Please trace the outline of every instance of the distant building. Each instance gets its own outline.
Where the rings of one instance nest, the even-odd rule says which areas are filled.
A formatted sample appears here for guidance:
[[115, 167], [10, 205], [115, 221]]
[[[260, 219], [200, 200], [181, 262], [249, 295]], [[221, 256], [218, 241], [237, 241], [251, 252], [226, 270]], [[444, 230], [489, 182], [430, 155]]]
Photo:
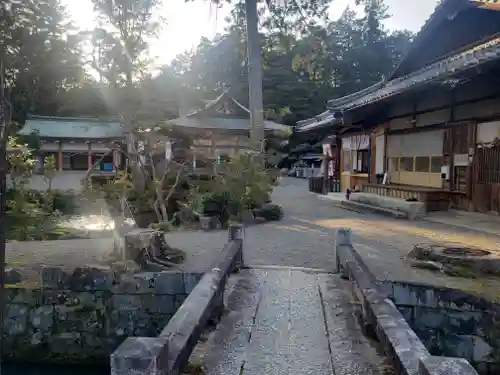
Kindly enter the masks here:
[[[180, 117], [167, 122], [167, 124], [189, 136], [193, 139], [192, 155], [192, 169], [212, 167], [206, 164], [208, 160], [216, 164], [220, 163], [235, 153], [251, 150], [250, 140], [251, 124], [249, 109], [230, 96], [226, 90], [216, 99], [209, 102], [203, 108], [182, 113]], [[264, 124], [265, 134], [287, 131], [290, 127], [271, 121], [265, 120]]]
[[[53, 181], [53, 188], [65, 190], [69, 189], [78, 190], [82, 187], [82, 180], [87, 170], [93, 169], [91, 173], [92, 177], [99, 176], [103, 177], [115, 175], [117, 169], [122, 168], [124, 159], [119, 150], [111, 150], [120, 146], [124, 140], [124, 129], [120, 122], [97, 119], [52, 117], [30, 116], [18, 134], [25, 135], [37, 134], [40, 139], [40, 148], [34, 153], [37, 160], [36, 173], [43, 173], [43, 162], [46, 157], [53, 155], [56, 159], [57, 167], [60, 172]], [[41, 175], [35, 175], [30, 183], [34, 189], [46, 189], [46, 184]]]

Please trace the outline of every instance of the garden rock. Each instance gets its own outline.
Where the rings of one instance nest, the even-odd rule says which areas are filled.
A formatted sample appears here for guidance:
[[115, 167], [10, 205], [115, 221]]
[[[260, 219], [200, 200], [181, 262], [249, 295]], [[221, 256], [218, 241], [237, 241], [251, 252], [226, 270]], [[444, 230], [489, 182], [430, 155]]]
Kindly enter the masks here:
[[100, 266], [85, 266], [76, 268], [70, 278], [69, 283], [72, 290], [110, 290], [115, 282], [115, 276], [114, 272], [110, 267]]
[[42, 287], [47, 288], [63, 288], [65, 285], [69, 277], [67, 273], [61, 268], [56, 266], [43, 266], [41, 272], [41, 283]]
[[220, 221], [217, 217], [205, 216], [200, 216], [199, 220], [201, 229], [207, 231], [218, 229], [221, 227]]
[[20, 283], [22, 280], [22, 275], [19, 271], [9, 267], [5, 269], [5, 283], [8, 284], [13, 284]]

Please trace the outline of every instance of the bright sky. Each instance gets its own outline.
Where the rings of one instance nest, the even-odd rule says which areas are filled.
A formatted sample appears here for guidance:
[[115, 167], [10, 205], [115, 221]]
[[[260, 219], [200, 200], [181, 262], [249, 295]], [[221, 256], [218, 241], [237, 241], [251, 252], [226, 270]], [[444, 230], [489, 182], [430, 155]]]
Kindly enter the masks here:
[[[163, 29], [159, 39], [154, 41], [151, 47], [152, 56], [157, 57], [157, 64], [161, 65], [168, 63], [177, 55], [196, 46], [203, 35], [211, 39], [217, 32], [222, 32], [226, 25], [224, 19], [231, 9], [227, 5], [221, 9], [217, 9], [207, 0], [196, 0], [185, 3], [185, 0], [164, 0], [164, 5], [160, 12], [167, 20], [167, 24]], [[394, 16], [386, 22], [386, 26], [391, 29], [408, 29], [417, 32], [435, 8], [437, 0], [420, 0], [416, 1], [386, 0], [386, 4], [390, 7], [390, 13]], [[78, 27], [82, 29], [91, 29], [94, 25], [94, 16], [90, 0], [62, 0], [63, 4], [67, 5], [73, 19]], [[332, 17], [338, 17], [348, 5], [353, 6], [354, 0], [333, 0], [330, 12]]]

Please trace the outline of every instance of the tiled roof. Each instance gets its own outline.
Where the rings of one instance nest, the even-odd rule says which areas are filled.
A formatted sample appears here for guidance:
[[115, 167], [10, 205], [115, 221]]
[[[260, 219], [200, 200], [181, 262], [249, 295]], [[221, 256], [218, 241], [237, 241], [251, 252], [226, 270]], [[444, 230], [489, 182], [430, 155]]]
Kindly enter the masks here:
[[55, 117], [33, 116], [26, 120], [25, 124], [18, 134], [27, 135], [37, 132], [40, 137], [55, 138], [67, 138], [71, 139], [80, 138], [88, 139], [111, 138], [118, 138], [123, 137], [124, 129], [119, 121], [110, 121], [95, 119], [87, 119], [69, 118]]
[[[174, 126], [193, 128], [206, 129], [235, 130], [251, 130], [250, 110], [244, 106], [231, 96], [229, 94], [227, 89], [219, 97], [214, 100], [209, 102], [202, 108], [180, 117], [166, 122], [166, 124]], [[225, 116], [222, 113], [219, 117], [212, 114], [205, 114], [211, 109], [225, 100], [233, 103], [242, 110], [245, 115], [243, 115], [244, 118], [233, 116], [235, 115]], [[264, 121], [265, 130], [272, 131], [285, 131], [289, 129], [289, 126], [280, 124], [273, 121]]]
[[345, 104], [375, 91], [383, 87], [387, 82], [386, 80], [383, 80], [373, 85], [361, 90], [340, 98], [333, 99], [328, 101], [328, 107], [335, 108], [340, 107]]
[[473, 5], [471, 0], [442, 0], [436, 7], [433, 13], [429, 17], [420, 29], [415, 36], [413, 41], [409, 48], [392, 73], [388, 76], [390, 80], [398, 76], [400, 69], [409, 58], [416, 48], [426, 41], [429, 35], [434, 29], [436, 27], [449, 17], [454, 12], [456, 12]]
[[446, 78], [451, 78], [456, 74], [477, 66], [500, 58], [500, 37], [498, 37], [482, 43], [463, 52], [453, 55], [448, 58], [437, 62], [417, 71], [402, 77], [390, 81], [383, 87], [373, 92], [333, 109], [342, 111], [352, 109], [376, 102], [412, 89]]
[[304, 120], [297, 122], [296, 127], [296, 131], [305, 131], [332, 124], [340, 119], [336, 118], [334, 112], [328, 110], [312, 118]]
[[[246, 119], [226, 117], [206, 117], [184, 116], [166, 122], [168, 125], [175, 126], [192, 128], [207, 129], [234, 130], [251, 130], [251, 124], [250, 119]], [[264, 121], [265, 130], [272, 131], [272, 130], [285, 131], [290, 127], [271, 121]]]
[[214, 100], [213, 101], [209, 101], [203, 108], [199, 109], [188, 114], [187, 117], [190, 117], [199, 115], [209, 110], [214, 107], [220, 103], [225, 101], [232, 102], [238, 107], [248, 114], [249, 117], [250, 115], [250, 110], [240, 103], [235, 99], [231, 96], [229, 94], [229, 90], [225, 90], [221, 95]]
[[442, 0], [436, 7], [435, 11], [430, 16], [415, 36], [413, 42], [408, 50], [392, 73], [389, 75], [389, 79], [393, 79], [399, 75], [400, 69], [411, 56], [410, 55], [420, 46], [429, 39], [435, 27], [442, 23], [443, 21], [455, 16], [458, 12], [475, 7], [490, 10], [500, 10], [500, 0]]

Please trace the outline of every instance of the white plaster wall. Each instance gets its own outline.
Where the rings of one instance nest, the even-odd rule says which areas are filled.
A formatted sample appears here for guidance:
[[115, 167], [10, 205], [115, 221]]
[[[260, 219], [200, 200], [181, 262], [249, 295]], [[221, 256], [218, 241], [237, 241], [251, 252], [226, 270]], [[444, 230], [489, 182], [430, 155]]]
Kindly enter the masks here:
[[65, 152], [88, 152], [89, 146], [88, 148], [88, 144], [84, 143], [77, 142], [73, 143], [67, 142], [63, 142], [62, 145], [62, 150]]
[[375, 168], [375, 173], [378, 174], [384, 173], [385, 148], [385, 136], [383, 133], [382, 135], [378, 135], [376, 138], [376, 148], [375, 155], [376, 153]]
[[398, 157], [433, 156], [442, 155], [443, 136], [444, 132], [441, 130], [436, 130], [434, 131], [430, 131], [398, 135], [392, 135], [388, 136], [387, 153], [387, 157]]

